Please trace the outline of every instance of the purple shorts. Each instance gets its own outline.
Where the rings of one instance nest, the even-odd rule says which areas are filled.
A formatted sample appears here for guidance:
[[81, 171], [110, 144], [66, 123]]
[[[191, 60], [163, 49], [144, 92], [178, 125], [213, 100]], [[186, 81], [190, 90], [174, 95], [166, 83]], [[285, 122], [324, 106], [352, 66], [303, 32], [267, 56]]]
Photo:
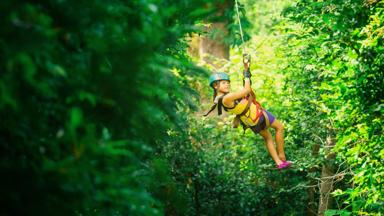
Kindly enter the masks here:
[[[252, 126], [250, 127], [254, 133], [258, 133], [262, 130], [266, 129], [266, 123], [264, 115], [261, 115], [258, 122], [255, 126]], [[270, 122], [270, 125], [274, 122], [275, 118], [271, 113], [266, 110], [263, 110], [266, 112]]]

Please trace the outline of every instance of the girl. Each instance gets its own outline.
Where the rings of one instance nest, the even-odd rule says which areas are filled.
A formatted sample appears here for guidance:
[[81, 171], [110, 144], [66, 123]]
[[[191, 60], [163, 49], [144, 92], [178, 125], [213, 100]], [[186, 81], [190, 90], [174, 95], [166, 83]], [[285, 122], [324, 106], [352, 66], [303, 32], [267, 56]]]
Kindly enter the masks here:
[[[292, 162], [286, 160], [284, 149], [284, 138], [283, 133], [284, 127], [282, 123], [278, 120], [269, 112], [263, 109], [255, 99], [255, 96], [251, 88], [251, 83], [250, 79], [251, 75], [249, 68], [249, 64], [244, 63], [245, 70], [244, 71], [244, 87], [240, 90], [236, 92], [230, 92], [230, 83], [229, 76], [224, 73], [216, 73], [210, 76], [210, 85], [214, 90], [214, 100], [215, 104], [206, 115], [208, 115], [217, 105], [219, 116], [221, 113], [221, 108], [228, 112], [236, 115], [235, 120], [239, 120], [244, 127], [252, 129], [255, 134], [259, 134], [264, 138], [267, 149], [278, 169], [284, 169], [289, 167], [292, 163]], [[268, 130], [269, 125], [275, 130], [276, 134], [275, 140], [278, 148], [275, 148], [272, 135]]]

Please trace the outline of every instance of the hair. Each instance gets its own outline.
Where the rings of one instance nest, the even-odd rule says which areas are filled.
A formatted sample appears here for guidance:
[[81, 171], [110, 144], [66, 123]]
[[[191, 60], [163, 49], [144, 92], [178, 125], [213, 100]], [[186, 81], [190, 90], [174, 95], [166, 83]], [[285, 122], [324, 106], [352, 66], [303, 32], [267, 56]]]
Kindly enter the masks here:
[[215, 81], [212, 85], [213, 89], [213, 100], [214, 102], [217, 95], [217, 91], [214, 87], [214, 85], [220, 85], [220, 80]]
[[214, 93], [213, 94], [213, 100], [214, 102], [217, 95], [217, 91], [214, 89], [213, 88]]

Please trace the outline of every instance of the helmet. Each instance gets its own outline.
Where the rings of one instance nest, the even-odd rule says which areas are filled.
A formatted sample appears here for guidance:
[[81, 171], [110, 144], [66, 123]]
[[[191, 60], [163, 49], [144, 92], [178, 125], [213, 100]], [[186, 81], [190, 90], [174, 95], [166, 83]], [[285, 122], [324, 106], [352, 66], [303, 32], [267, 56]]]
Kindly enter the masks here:
[[225, 73], [221, 72], [217, 72], [217, 73], [212, 74], [209, 79], [209, 84], [212, 88], [213, 86], [213, 84], [215, 81], [224, 80], [230, 81], [229, 76]]

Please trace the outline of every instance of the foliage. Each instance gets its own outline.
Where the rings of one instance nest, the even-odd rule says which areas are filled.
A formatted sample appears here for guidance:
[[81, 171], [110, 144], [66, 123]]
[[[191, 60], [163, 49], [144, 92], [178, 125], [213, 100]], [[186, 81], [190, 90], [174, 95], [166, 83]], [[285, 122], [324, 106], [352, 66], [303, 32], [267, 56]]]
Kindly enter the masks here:
[[188, 61], [184, 51], [186, 46], [182, 39], [184, 35], [195, 30], [194, 24], [205, 17], [211, 16], [212, 5], [203, 0], [185, 1], [159, 0], [131, 1], [5, 1], [0, 2], [1, 23], [0, 38], [0, 129], [1, 206], [0, 215], [159, 215], [167, 211], [179, 211], [177, 200], [182, 200], [183, 194], [166, 192], [178, 186], [171, 177], [169, 163], [161, 156], [154, 156], [159, 147], [171, 139], [167, 132], [173, 128], [182, 128], [184, 119], [177, 111], [181, 109], [188, 109], [194, 99], [186, 78], [198, 72]]
[[[338, 162], [345, 163], [344, 168], [350, 170], [353, 177], [347, 179], [339, 190], [339, 207], [355, 214], [377, 214], [383, 211], [383, 193], [382, 182], [383, 170], [381, 164], [383, 157], [382, 137], [383, 129], [382, 107], [383, 99], [383, 64], [382, 60], [383, 38], [382, 26], [383, 18], [383, 1], [321, 1], [317, 2], [297, 1], [296, 5], [287, 10], [286, 15], [293, 21], [302, 25], [302, 29], [290, 29], [291, 36], [287, 39], [291, 49], [301, 49], [301, 56], [291, 57], [293, 65], [289, 67], [292, 72], [289, 76], [296, 80], [297, 76], [312, 84], [312, 88], [318, 91], [317, 105], [331, 122], [330, 126], [337, 136], [337, 144], [334, 150], [338, 155]], [[312, 77], [318, 78], [313, 82]]]
[[[211, 106], [211, 92], [205, 80], [209, 66], [190, 59], [186, 52], [188, 46], [185, 35], [201, 31], [202, 22], [226, 21], [230, 35], [224, 40], [232, 45], [230, 62], [223, 61], [221, 69], [229, 73], [233, 89], [240, 88], [242, 61], [237, 19], [232, 0], [212, 0], [72, 1], [15, 1], [5, 0], [0, 3], [1, 20], [0, 39], [0, 167], [1, 215], [305, 215], [317, 210], [318, 194], [316, 190], [322, 165], [331, 164], [344, 171], [332, 193], [338, 202], [324, 215], [379, 215], [383, 210], [383, 110], [383, 42], [384, 2], [375, 0], [321, 1], [293, 0], [276, 0], [239, 1], [247, 48], [252, 56], [253, 87], [261, 104], [284, 123], [287, 158], [294, 161], [294, 168], [280, 172], [276, 170], [260, 136], [256, 136], [250, 131], [231, 128], [231, 116], [203, 118], [201, 113]], [[336, 144], [333, 150], [338, 156], [333, 160], [326, 160], [328, 138], [336, 138]]]

